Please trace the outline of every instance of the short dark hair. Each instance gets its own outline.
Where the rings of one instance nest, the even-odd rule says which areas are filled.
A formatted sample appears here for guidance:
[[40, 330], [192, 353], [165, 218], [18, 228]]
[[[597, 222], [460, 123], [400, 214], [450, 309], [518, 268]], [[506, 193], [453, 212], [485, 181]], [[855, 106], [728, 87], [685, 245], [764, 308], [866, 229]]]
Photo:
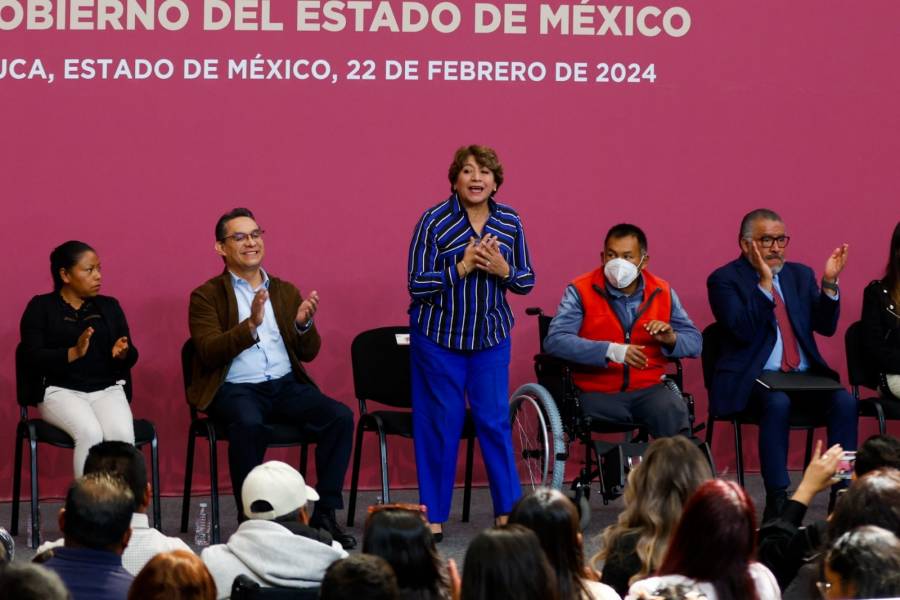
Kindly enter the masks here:
[[769, 220], [779, 222], [783, 222], [782, 218], [773, 210], [765, 208], [759, 208], [751, 211], [742, 218], [739, 234], [739, 241], [747, 238], [751, 236], [751, 231], [753, 223], [757, 220]]
[[452, 193], [459, 174], [462, 170], [468, 157], [471, 156], [477, 164], [488, 169], [492, 172], [498, 191], [504, 181], [503, 168], [495, 151], [490, 147], [479, 145], [469, 145], [461, 147], [455, 152], [454, 157], [448, 170], [448, 177]]
[[59, 291], [65, 285], [59, 273], [60, 270], [67, 270], [73, 267], [81, 258], [84, 253], [95, 250], [91, 246], [83, 242], [75, 240], [70, 240], [54, 248], [50, 255], [50, 268], [55, 291]]
[[399, 591], [396, 578], [390, 565], [381, 557], [364, 554], [358, 554], [332, 563], [325, 572], [320, 591], [320, 600], [342, 600], [346, 598], [357, 600], [399, 600]]
[[37, 564], [29, 563], [15, 563], [0, 569], [0, 600], [67, 600], [71, 597], [60, 577], [54, 572]]
[[249, 209], [241, 207], [237, 207], [219, 217], [215, 227], [215, 237], [216, 241], [223, 241], [227, 233], [227, 223], [235, 218], [244, 217], [250, 218], [256, 220], [253, 214]]
[[462, 597], [468, 600], [558, 600], [559, 592], [555, 575], [535, 533], [520, 525], [510, 524], [485, 530], [473, 539], [466, 551], [462, 583]]
[[610, 239], [617, 239], [632, 236], [637, 239], [640, 249], [642, 255], [647, 254], [648, 249], [648, 245], [646, 236], [642, 229], [635, 225], [628, 223], [620, 223], [610, 228], [604, 240], [604, 250]]
[[845, 533], [834, 542], [825, 557], [825, 562], [830, 570], [838, 574], [843, 582], [852, 584], [855, 598], [887, 598], [900, 596], [900, 541], [894, 533], [876, 526], [861, 526]]
[[91, 473], [75, 480], [69, 487], [65, 502], [64, 538], [91, 549], [110, 550], [120, 543], [130, 526], [134, 503], [133, 495], [122, 479], [108, 473]]
[[900, 440], [892, 436], [886, 435], [874, 435], [867, 439], [858, 449], [854, 469], [858, 478], [867, 473], [881, 467], [888, 467], [900, 469]]
[[143, 499], [147, 484], [146, 464], [143, 454], [133, 445], [126, 442], [116, 441], [104, 441], [93, 446], [89, 451], [84, 468], [84, 474], [100, 472], [110, 473], [123, 479], [131, 491], [134, 497], [134, 505], [133, 512], [137, 511]]

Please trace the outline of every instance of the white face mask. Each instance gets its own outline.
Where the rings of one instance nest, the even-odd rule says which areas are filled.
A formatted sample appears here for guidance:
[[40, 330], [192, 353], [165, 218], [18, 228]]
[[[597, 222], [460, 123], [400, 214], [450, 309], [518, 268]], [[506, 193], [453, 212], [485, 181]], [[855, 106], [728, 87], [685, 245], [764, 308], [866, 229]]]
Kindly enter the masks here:
[[[606, 262], [604, 268], [604, 274], [611, 285], [618, 289], [625, 288], [635, 281], [639, 273], [638, 267], [631, 262], [621, 258], [616, 258]], [[643, 256], [640, 264], [643, 262]]]

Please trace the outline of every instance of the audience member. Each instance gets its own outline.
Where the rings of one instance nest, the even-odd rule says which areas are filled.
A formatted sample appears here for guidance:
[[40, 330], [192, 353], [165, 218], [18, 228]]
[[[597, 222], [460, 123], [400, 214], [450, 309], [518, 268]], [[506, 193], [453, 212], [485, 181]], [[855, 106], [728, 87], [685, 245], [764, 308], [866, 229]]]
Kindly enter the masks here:
[[130, 523], [134, 507], [134, 496], [122, 480], [107, 473], [93, 473], [77, 479], [70, 485], [63, 508], [59, 515], [59, 526], [64, 535], [65, 545], [51, 550], [52, 554], [42, 565], [57, 573], [66, 585], [75, 600], [125, 600], [134, 577], [123, 568], [121, 556], [128, 544], [131, 534]]
[[889, 416], [900, 415], [900, 221], [895, 226], [890, 243], [887, 265], [882, 279], [873, 281], [865, 288], [861, 318], [863, 346], [865, 350], [865, 359], [873, 372], [880, 375], [882, 389], [886, 395], [885, 409]]
[[423, 505], [382, 504], [373, 506], [365, 525], [362, 549], [364, 553], [383, 557], [391, 566], [396, 576], [401, 600], [437, 600], [449, 598], [449, 586], [440, 557], [436, 548], [434, 537], [427, 523]]
[[[900, 471], [892, 468], [881, 468], [870, 472], [857, 479], [840, 497], [833, 512], [828, 521], [825, 537], [827, 543], [837, 540], [843, 534], [857, 527], [871, 525], [886, 529], [900, 536]], [[784, 591], [783, 597], [787, 600], [800, 600], [816, 596], [816, 582], [820, 579], [822, 552], [815, 556], [800, 568], [796, 576]]]
[[328, 532], [312, 528], [306, 504], [319, 499], [317, 492], [306, 484], [302, 476], [290, 466], [280, 461], [269, 461], [253, 468], [244, 480], [241, 497], [244, 504], [243, 509], [249, 520], [243, 522], [225, 544], [211, 546], [202, 552], [202, 558], [214, 578], [219, 598], [227, 598], [230, 594], [233, 580], [240, 574], [245, 574], [262, 586], [292, 588], [314, 587], [319, 585], [328, 566], [347, 555], [338, 542], [334, 541]]
[[900, 597], [900, 541], [895, 534], [882, 528], [874, 526], [861, 526], [845, 533], [832, 544], [824, 559], [824, 569], [825, 581], [817, 584], [825, 599], [856, 599], [895, 598]]
[[609, 586], [599, 582], [597, 573], [585, 565], [583, 549], [583, 537], [579, 528], [580, 521], [577, 509], [571, 500], [558, 490], [547, 488], [538, 488], [518, 501], [511, 512], [509, 522], [527, 527], [536, 534], [551, 566], [555, 571], [560, 600], [618, 600], [621, 596]]
[[574, 382], [581, 391], [581, 403], [585, 414], [607, 420], [646, 425], [654, 438], [679, 434], [690, 435], [688, 410], [679, 390], [671, 382], [663, 381], [669, 358], [695, 357], [700, 355], [702, 338], [669, 283], [647, 270], [649, 258], [646, 234], [635, 225], [623, 223], [613, 226], [606, 235], [600, 267], [577, 277], [568, 285], [543, 344], [546, 351], [568, 361], [592, 368], [572, 371]]
[[721, 354], [714, 367], [709, 394], [710, 414], [727, 415], [749, 410], [759, 416], [758, 446], [761, 472], [767, 495], [763, 521], [779, 516], [788, 500], [787, 489], [790, 483], [787, 468], [790, 416], [794, 406], [819, 416], [827, 422], [829, 445], [837, 443], [847, 450], [857, 449], [857, 399], [843, 388], [813, 392], [786, 392], [778, 389], [813, 375], [838, 381], [838, 374], [828, 366], [818, 349], [814, 335], [832, 336], [836, 332], [840, 310], [838, 277], [847, 262], [848, 246], [843, 243], [830, 253], [823, 267], [820, 289], [815, 272], [807, 265], [785, 261], [789, 239], [782, 217], [769, 209], [756, 209], [745, 215], [741, 223], [738, 240], [742, 255], [713, 272], [707, 280], [709, 302], [716, 321], [721, 328]]
[[[824, 543], [827, 521], [821, 520], [801, 526], [808, 507], [814, 496], [834, 483], [838, 467], [843, 455], [842, 449], [836, 445], [821, 454], [822, 444], [820, 440], [816, 445], [812, 458], [795, 493], [787, 504], [781, 516], [763, 523], [759, 533], [758, 557], [775, 575], [782, 589], [788, 586], [810, 555], [819, 552]], [[858, 450], [852, 473], [854, 479], [880, 467], [900, 468], [900, 440], [886, 435], [876, 435], [867, 439]]]
[[227, 426], [229, 466], [240, 522], [244, 506], [240, 494], [245, 476], [262, 462], [271, 437], [273, 423], [289, 423], [314, 436], [316, 469], [321, 497], [311, 518], [313, 526], [325, 529], [346, 548], [354, 547], [357, 541], [337, 524], [335, 510], [343, 507], [342, 487], [352, 448], [353, 413], [347, 406], [321, 393], [301, 363], [314, 360], [321, 348], [321, 338], [313, 320], [320, 300], [315, 289], [304, 299], [295, 285], [269, 274], [261, 267], [265, 254], [264, 233], [248, 208], [237, 208], [219, 217], [215, 227], [215, 251], [224, 260], [225, 270], [191, 292], [189, 308], [189, 326], [194, 347], [191, 382], [187, 390], [189, 404]]
[[74, 477], [81, 477], [86, 456], [90, 447], [103, 440], [117, 440], [134, 443], [133, 420], [124, 384], [138, 357], [123, 310], [115, 298], [99, 294], [102, 282], [100, 259], [90, 245], [72, 240], [55, 247], [50, 256], [50, 267], [54, 288], [52, 292], [32, 297], [22, 316], [20, 326], [21, 342], [29, 381], [36, 378], [33, 394], [42, 418], [70, 435], [74, 441]]
[[471, 541], [466, 553], [461, 585], [461, 600], [559, 600], [558, 587], [553, 569], [548, 561], [534, 532], [520, 525], [507, 524], [483, 531]]
[[[124, 442], [108, 441], [99, 443], [90, 449], [84, 467], [85, 474], [105, 472], [122, 478], [130, 489], [135, 499], [131, 523], [132, 534], [127, 547], [122, 555], [122, 565], [131, 575], [137, 575], [146, 563], [158, 553], [174, 550], [192, 551], [181, 538], [164, 536], [159, 530], [150, 527], [147, 513], [152, 497], [152, 487], [148, 480], [144, 455], [132, 445]], [[38, 555], [51, 548], [62, 546], [65, 539], [61, 539], [43, 543], [37, 550]]]
[[148, 562], [134, 579], [127, 600], [217, 600], [216, 586], [209, 571], [200, 558], [192, 552], [181, 550], [159, 553]]
[[620, 514], [616, 523], [606, 528], [602, 535], [600, 552], [591, 559], [594, 564], [603, 561], [601, 581], [611, 586], [621, 595], [625, 595], [630, 584], [655, 572], [661, 564], [671, 536], [681, 516], [685, 503], [700, 485], [712, 477], [708, 461], [694, 443], [681, 436], [653, 440], [639, 465], [630, 473], [624, 495], [624, 509]]
[[366, 554], [359, 554], [335, 562], [327, 568], [321, 584], [320, 600], [399, 600], [400, 596], [396, 578], [391, 566], [382, 557]]
[[0, 600], [69, 600], [71, 596], [59, 576], [41, 565], [25, 563], [23, 564], [11, 564], [0, 568]]
[[780, 598], [780, 591], [775, 578], [765, 566], [754, 561], [756, 514], [751, 499], [743, 488], [734, 481], [712, 480], [703, 484], [688, 501], [671, 541], [657, 576], [633, 583], [626, 598], [639, 598], [641, 593], [650, 593], [662, 584], [683, 584], [695, 586], [710, 600], [767, 600]]

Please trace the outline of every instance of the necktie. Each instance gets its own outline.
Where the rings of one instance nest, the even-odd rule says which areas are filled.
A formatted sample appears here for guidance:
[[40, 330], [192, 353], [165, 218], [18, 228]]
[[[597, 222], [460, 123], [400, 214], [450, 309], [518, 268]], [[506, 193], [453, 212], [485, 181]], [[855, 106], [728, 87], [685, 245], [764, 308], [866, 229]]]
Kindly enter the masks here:
[[779, 294], [777, 290], [773, 286], [773, 299], [775, 303], [775, 316], [778, 327], [781, 333], [782, 347], [781, 370], [786, 372], [795, 370], [800, 365], [800, 357], [797, 343], [788, 315], [783, 299]]

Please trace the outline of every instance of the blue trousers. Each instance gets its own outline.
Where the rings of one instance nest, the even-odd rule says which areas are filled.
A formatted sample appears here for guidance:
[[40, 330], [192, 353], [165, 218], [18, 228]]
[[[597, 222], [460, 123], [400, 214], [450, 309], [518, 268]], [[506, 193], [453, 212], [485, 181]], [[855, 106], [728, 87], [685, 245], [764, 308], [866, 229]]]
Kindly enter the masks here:
[[761, 471], [767, 493], [786, 490], [790, 484], [787, 466], [789, 439], [789, 419], [793, 402], [794, 408], [808, 414], [825, 414], [828, 436], [828, 446], [838, 443], [846, 450], [855, 450], [857, 446], [857, 434], [858, 412], [856, 399], [844, 389], [834, 391], [797, 393], [790, 396], [786, 392], [769, 390], [756, 383], [751, 393], [750, 403], [760, 414], [759, 437], [759, 451]]
[[411, 332], [411, 374], [414, 441], [420, 497], [420, 502], [427, 507], [429, 520], [436, 523], [445, 522], [449, 516], [460, 438], [464, 423], [467, 398], [471, 408], [477, 436], [487, 470], [495, 515], [507, 514], [522, 493], [512, 453], [510, 424], [508, 414], [508, 370], [510, 358], [510, 343], [508, 339], [491, 348], [474, 351], [457, 351], [440, 346], [413, 328]]

